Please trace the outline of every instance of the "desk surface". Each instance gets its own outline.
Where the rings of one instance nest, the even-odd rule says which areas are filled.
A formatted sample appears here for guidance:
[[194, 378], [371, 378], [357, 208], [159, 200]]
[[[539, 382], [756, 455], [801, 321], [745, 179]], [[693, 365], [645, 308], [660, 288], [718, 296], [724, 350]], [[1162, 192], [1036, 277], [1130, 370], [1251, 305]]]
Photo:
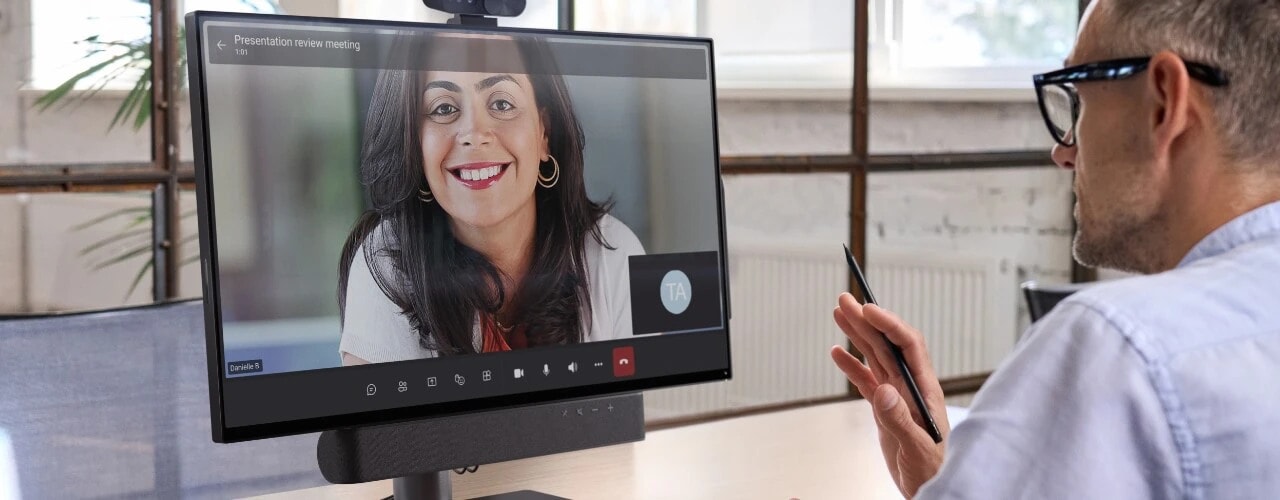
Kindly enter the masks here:
[[[482, 466], [477, 473], [452, 476], [455, 498], [466, 498], [527, 489], [574, 499], [758, 499], [901, 498], [888, 473], [880, 454], [874, 421], [866, 402], [859, 400], [749, 416], [651, 432], [640, 442]], [[390, 480], [356, 485], [335, 485], [263, 497], [271, 499], [380, 499], [391, 494]]]

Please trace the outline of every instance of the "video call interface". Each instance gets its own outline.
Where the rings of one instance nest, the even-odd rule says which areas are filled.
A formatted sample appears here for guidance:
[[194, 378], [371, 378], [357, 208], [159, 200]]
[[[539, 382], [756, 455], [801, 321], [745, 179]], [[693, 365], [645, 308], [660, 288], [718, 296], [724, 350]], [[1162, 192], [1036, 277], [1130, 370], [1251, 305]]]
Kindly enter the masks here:
[[206, 297], [217, 296], [223, 425], [228, 428], [577, 388], [620, 382], [716, 372], [725, 379], [729, 366], [723, 220], [720, 204], [710, 43], [706, 40], [592, 35], [202, 13], [188, 20], [201, 36], [199, 61], [204, 160], [202, 208], [210, 214], [211, 229], [201, 234], [217, 257], [205, 265]]

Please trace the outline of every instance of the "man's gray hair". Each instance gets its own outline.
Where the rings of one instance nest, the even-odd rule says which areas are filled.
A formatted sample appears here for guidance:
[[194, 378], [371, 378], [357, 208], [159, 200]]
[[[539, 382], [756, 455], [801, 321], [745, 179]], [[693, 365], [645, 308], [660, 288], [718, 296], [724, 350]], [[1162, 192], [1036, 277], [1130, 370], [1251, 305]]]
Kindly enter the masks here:
[[1217, 115], [1231, 160], [1258, 166], [1270, 165], [1280, 169], [1280, 0], [1103, 0], [1108, 2], [1116, 45], [1117, 56], [1137, 56], [1152, 55], [1161, 50], [1172, 50], [1186, 60], [1204, 63], [1225, 70], [1230, 81], [1227, 87], [1211, 90]]

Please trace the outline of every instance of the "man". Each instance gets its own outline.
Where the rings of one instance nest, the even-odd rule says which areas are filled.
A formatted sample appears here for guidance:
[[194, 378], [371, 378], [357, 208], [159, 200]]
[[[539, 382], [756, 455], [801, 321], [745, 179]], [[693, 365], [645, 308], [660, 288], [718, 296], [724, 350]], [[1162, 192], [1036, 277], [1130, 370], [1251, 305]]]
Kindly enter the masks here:
[[[1085, 15], [1068, 66], [1087, 65], [1038, 77], [1036, 84], [1047, 123], [1058, 144], [1052, 153], [1056, 164], [1075, 171], [1075, 256], [1082, 263], [1139, 272], [1148, 275], [1095, 286], [1069, 297], [1030, 330], [1020, 346], [979, 391], [967, 419], [948, 434], [942, 394], [920, 334], [883, 309], [859, 306], [849, 294], [841, 295], [834, 318], [859, 352], [868, 353], [865, 365], [841, 348], [832, 348], [833, 360], [872, 406], [879, 427], [881, 446], [892, 475], [905, 496], [973, 498], [1276, 498], [1280, 493], [1280, 34], [1280, 0], [1095, 0]], [[945, 439], [936, 446], [923, 429], [880, 333], [901, 347]]]

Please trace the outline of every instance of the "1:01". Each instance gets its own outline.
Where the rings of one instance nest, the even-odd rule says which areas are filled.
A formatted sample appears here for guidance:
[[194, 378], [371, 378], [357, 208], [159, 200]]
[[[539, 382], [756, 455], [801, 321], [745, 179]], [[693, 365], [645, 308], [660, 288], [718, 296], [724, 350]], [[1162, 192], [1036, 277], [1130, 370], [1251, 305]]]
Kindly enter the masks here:
[[235, 51], [236, 55], [242, 56], [246, 56], [248, 54], [248, 50], [245, 48], [236, 48]]

